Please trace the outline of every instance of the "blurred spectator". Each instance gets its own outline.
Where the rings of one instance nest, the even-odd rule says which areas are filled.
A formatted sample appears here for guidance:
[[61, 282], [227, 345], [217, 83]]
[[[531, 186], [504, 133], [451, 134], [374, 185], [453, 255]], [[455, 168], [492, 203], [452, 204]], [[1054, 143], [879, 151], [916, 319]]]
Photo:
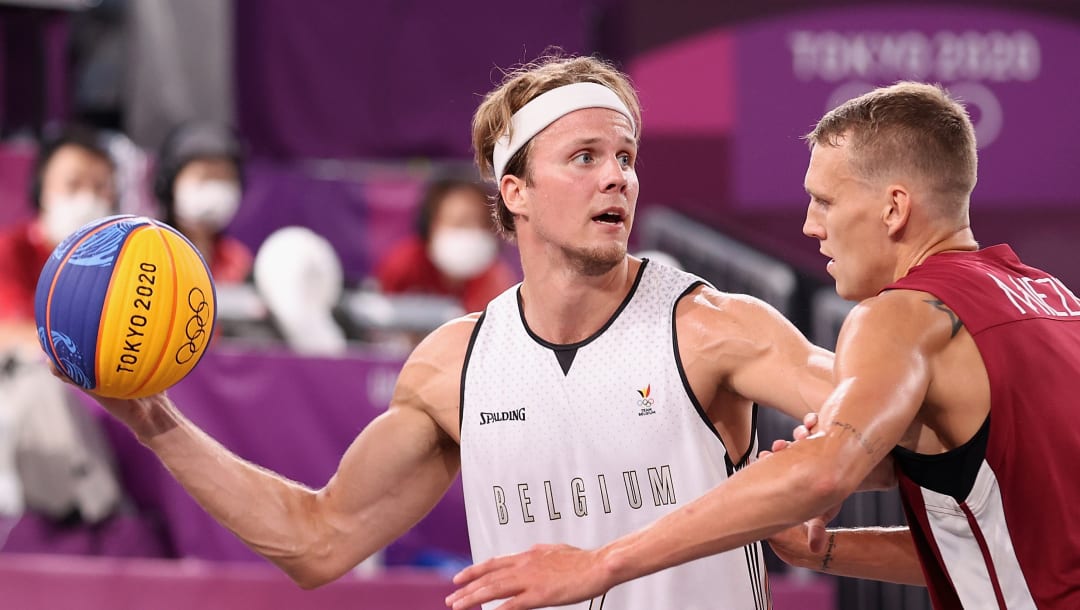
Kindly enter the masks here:
[[84, 224], [113, 212], [117, 198], [114, 176], [115, 165], [99, 133], [87, 127], [72, 126], [47, 139], [41, 144], [33, 169], [29, 199], [36, 213], [33, 219], [0, 232], [0, 353], [19, 346], [28, 346], [36, 352], [38, 343], [34, 319], [34, 295], [40, 271], [48, 257], [59, 242]]
[[494, 297], [514, 283], [514, 275], [508, 266], [498, 258], [499, 243], [494, 231], [487, 199], [488, 194], [480, 184], [460, 179], [444, 179], [430, 184], [420, 205], [416, 234], [397, 244], [379, 264], [376, 273], [382, 292], [389, 294], [413, 293], [450, 296], [459, 299], [465, 311], [480, 311]]
[[342, 297], [344, 276], [340, 260], [332, 246], [325, 238], [304, 227], [291, 226], [276, 230], [260, 246], [255, 262], [254, 277], [256, 287], [268, 306], [285, 341], [295, 352], [311, 355], [335, 355], [343, 353], [347, 347], [345, 333], [335, 320], [333, 312]]
[[179, 125], [169, 133], [158, 152], [154, 186], [154, 194], [163, 207], [164, 220], [184, 234], [198, 249], [207, 263], [216, 283], [238, 283], [247, 279], [252, 269], [253, 254], [245, 244], [223, 233], [235, 215], [241, 201], [243, 156], [240, 143], [231, 129], [210, 122], [192, 121]]
[[31, 178], [30, 201], [36, 212], [35, 218], [0, 234], [0, 447], [0, 513], [17, 516], [25, 506], [53, 518], [99, 522], [111, 513], [122, 499], [110, 451], [99, 428], [63, 384], [54, 378], [42, 361], [34, 316], [34, 296], [40, 270], [57, 244], [82, 225], [113, 212], [116, 206], [115, 164], [100, 133], [85, 127], [72, 126], [45, 140], [40, 147]]

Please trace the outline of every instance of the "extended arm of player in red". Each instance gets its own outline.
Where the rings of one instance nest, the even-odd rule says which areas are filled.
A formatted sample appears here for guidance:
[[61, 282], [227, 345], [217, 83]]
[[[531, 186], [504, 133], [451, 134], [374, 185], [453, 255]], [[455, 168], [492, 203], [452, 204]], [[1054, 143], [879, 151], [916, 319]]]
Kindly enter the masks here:
[[824, 547], [819, 551], [813, 551], [807, 543], [806, 526], [800, 525], [775, 535], [769, 539], [769, 544], [781, 559], [791, 565], [833, 575], [895, 583], [924, 586], [925, 581], [911, 534], [907, 527], [874, 527], [827, 530]]
[[618, 584], [675, 565], [751, 543], [825, 512], [851, 494], [900, 439], [917, 415], [930, 382], [929, 359], [950, 338], [950, 328], [940, 326], [947, 323], [931, 315], [924, 302], [894, 291], [865, 302], [852, 311], [840, 335], [835, 370], [838, 384], [821, 410], [822, 432], [747, 467], [704, 496], [647, 527], [591, 552], [564, 547], [542, 547], [516, 556], [496, 558], [464, 570], [454, 581], [462, 587], [447, 600], [454, 609], [467, 608], [486, 600], [513, 598], [501, 607], [510, 610], [568, 603], [592, 598]]

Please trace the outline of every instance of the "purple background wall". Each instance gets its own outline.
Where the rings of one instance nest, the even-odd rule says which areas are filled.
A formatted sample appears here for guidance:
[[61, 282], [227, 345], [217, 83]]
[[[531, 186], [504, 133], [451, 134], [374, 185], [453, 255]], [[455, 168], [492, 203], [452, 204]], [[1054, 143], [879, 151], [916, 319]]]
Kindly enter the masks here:
[[470, 149], [469, 123], [477, 104], [502, 74], [497, 70], [536, 56], [548, 45], [557, 45], [572, 53], [587, 51], [591, 16], [603, 2], [583, 0], [550, 0], [541, 5], [483, 0], [475, 2], [401, 2], [393, 0], [298, 2], [291, 0], [236, 0], [236, 43], [237, 107], [239, 123], [256, 154], [280, 157], [322, 158], [335, 157], [469, 157]]

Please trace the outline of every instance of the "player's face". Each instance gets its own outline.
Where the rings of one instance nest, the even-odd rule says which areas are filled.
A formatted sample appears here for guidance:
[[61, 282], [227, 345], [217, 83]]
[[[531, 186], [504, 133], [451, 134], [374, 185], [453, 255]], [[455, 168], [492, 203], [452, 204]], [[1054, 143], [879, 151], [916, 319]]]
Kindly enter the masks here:
[[860, 300], [873, 296], [893, 280], [894, 263], [890, 262], [891, 242], [882, 216], [883, 200], [887, 193], [856, 174], [851, 165], [848, 146], [845, 140], [840, 146], [818, 145], [814, 147], [804, 183], [805, 188], [810, 197], [803, 233], [820, 241], [820, 253], [830, 258], [826, 270], [835, 280], [837, 293], [845, 299]]
[[625, 259], [639, 188], [635, 167], [637, 146], [630, 121], [620, 113], [608, 109], [590, 108], [573, 112], [557, 120], [535, 137], [531, 145], [529, 161], [530, 178], [523, 192], [524, 211], [517, 220], [518, 232], [528, 231], [541, 243], [551, 259], [571, 265], [575, 270], [588, 275], [599, 275], [611, 269]]

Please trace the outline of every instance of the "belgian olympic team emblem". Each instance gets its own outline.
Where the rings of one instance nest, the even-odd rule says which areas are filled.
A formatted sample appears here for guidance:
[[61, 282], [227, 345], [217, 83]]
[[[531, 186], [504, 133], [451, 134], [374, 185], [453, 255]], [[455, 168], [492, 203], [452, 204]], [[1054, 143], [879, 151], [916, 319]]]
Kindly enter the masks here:
[[651, 393], [651, 383], [646, 388], [637, 390], [637, 391], [641, 397], [637, 404], [640, 406], [648, 408], [652, 406], [655, 401], [650, 397]]
[[654, 399], [651, 395], [651, 383], [643, 389], [638, 389], [637, 391], [641, 398], [637, 401], [637, 405], [642, 408], [638, 414], [640, 416], [649, 415], [654, 413], [652, 407], [654, 404]]

